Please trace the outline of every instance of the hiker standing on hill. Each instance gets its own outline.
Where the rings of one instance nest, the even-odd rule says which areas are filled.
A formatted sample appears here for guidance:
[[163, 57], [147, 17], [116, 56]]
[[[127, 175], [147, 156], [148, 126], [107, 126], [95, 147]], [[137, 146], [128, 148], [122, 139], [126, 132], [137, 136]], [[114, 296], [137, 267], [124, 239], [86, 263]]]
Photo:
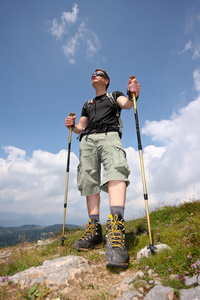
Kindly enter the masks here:
[[[106, 266], [117, 267], [128, 267], [129, 255], [125, 245], [125, 228], [124, 213], [126, 193], [126, 188], [129, 184], [128, 177], [130, 173], [126, 158], [126, 154], [122, 146], [121, 139], [121, 126], [120, 113], [122, 109], [131, 109], [133, 106], [133, 102], [130, 96], [131, 92], [135, 92], [137, 98], [139, 95], [140, 89], [140, 85], [136, 79], [129, 79], [127, 87], [127, 97], [121, 92], [117, 91], [111, 94], [106, 92], [110, 82], [109, 77], [105, 71], [97, 68], [92, 76], [92, 84], [96, 92], [96, 97], [83, 105], [81, 116], [77, 125], [75, 125], [76, 116], [68, 116], [65, 120], [65, 124], [67, 128], [72, 127], [73, 132], [80, 135], [80, 153], [77, 180], [77, 184], [82, 196], [86, 196], [87, 205], [89, 217], [89, 223], [86, 231], [82, 238], [81, 238], [74, 243], [74, 247], [80, 250], [86, 250], [91, 249], [103, 244], [102, 231], [101, 225], [99, 221], [100, 195], [101, 190], [109, 193], [110, 215], [106, 225]], [[103, 178], [101, 181], [101, 163], [104, 168]]]

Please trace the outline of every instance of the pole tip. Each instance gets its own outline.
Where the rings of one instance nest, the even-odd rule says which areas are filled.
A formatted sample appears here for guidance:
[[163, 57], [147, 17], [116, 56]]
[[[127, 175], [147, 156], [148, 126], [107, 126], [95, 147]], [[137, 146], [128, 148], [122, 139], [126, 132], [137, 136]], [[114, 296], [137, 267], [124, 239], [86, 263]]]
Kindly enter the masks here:
[[152, 254], [156, 254], [155, 253], [157, 249], [157, 247], [152, 244], [151, 244], [146, 248], [150, 250]]
[[64, 246], [64, 242], [66, 239], [67, 238], [63, 236], [59, 239], [62, 241], [62, 246]]

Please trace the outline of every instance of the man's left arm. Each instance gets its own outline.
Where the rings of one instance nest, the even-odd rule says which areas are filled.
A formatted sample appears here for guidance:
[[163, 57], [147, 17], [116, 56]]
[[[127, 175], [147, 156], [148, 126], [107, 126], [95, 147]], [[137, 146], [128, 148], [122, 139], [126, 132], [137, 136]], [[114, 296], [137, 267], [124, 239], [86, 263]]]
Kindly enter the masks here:
[[[132, 108], [133, 106], [133, 101], [131, 96], [126, 97], [124, 96], [119, 96], [117, 99], [117, 103], [122, 109], [126, 109], [128, 110]], [[131, 92], [130, 93], [134, 92], [136, 96], [136, 98], [138, 98], [140, 91], [140, 85], [136, 78], [132, 79], [129, 79], [127, 86], [127, 92]]]

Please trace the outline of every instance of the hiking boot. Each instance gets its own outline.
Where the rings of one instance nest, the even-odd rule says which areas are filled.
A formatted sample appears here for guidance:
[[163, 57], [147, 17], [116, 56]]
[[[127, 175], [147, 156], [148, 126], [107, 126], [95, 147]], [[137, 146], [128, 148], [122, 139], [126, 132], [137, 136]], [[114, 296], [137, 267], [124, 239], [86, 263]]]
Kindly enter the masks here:
[[89, 222], [88, 226], [84, 235], [74, 243], [74, 247], [79, 250], [86, 251], [103, 245], [102, 230], [101, 224], [90, 219]]
[[111, 218], [107, 220], [106, 227], [106, 266], [109, 267], [120, 267], [127, 268], [129, 263], [129, 255], [125, 245], [125, 223], [123, 219], [119, 220], [118, 221], [119, 218], [117, 214], [108, 216]]

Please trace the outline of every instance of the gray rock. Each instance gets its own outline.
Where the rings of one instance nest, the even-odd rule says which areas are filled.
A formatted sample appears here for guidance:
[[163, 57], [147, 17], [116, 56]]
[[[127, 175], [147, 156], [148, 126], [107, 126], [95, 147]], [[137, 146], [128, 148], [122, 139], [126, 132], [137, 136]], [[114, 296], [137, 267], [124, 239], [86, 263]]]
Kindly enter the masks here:
[[124, 283], [130, 284], [135, 280], [137, 276], [131, 276], [133, 277], [126, 278], [124, 281]]
[[14, 275], [9, 278], [11, 282], [18, 283], [20, 280], [20, 284], [25, 287], [34, 284], [35, 282], [40, 283], [44, 282], [49, 286], [59, 286], [63, 284], [67, 285], [69, 279], [74, 279], [75, 275], [89, 270], [90, 266], [88, 262], [85, 258], [77, 256], [70, 255], [68, 256], [59, 258], [49, 261], [45, 261], [42, 266], [33, 267], [22, 272], [18, 273]]
[[197, 286], [197, 287], [189, 289], [184, 289], [180, 290], [181, 300], [200, 300], [200, 286]]
[[197, 275], [190, 278], [187, 278], [185, 282], [185, 285], [188, 286], [193, 286], [194, 284], [198, 284], [198, 276]]
[[138, 271], [135, 275], [134, 273], [134, 276], [124, 279], [124, 283], [131, 284], [135, 279], [139, 277], [140, 278], [141, 278], [145, 275], [144, 274], [142, 271]]
[[161, 282], [157, 279], [153, 279], [149, 281], [149, 284], [154, 285], [161, 285]]
[[[149, 250], [147, 245], [146, 247], [141, 250], [137, 253], [137, 259], [140, 259], [144, 257], [148, 258], [152, 253], [151, 254], [150, 248]], [[172, 250], [168, 245], [164, 244], [158, 244], [160, 245], [156, 245], [155, 253], [159, 253], [159, 252], [164, 250], [167, 249], [171, 250], [172, 252]]]
[[149, 292], [144, 298], [144, 300], [161, 300], [173, 300], [174, 295], [174, 291], [173, 288], [167, 287], [165, 287], [161, 285], [158, 285], [149, 291]]
[[[116, 300], [130, 300], [134, 299], [134, 297], [136, 296], [140, 296], [140, 297], [142, 296], [139, 292], [135, 291], [130, 291], [123, 293], [123, 296], [115, 299]], [[138, 297], [135, 298], [135, 299], [138, 299]]]
[[155, 279], [154, 285], [161, 285], [161, 282], [157, 279]]

